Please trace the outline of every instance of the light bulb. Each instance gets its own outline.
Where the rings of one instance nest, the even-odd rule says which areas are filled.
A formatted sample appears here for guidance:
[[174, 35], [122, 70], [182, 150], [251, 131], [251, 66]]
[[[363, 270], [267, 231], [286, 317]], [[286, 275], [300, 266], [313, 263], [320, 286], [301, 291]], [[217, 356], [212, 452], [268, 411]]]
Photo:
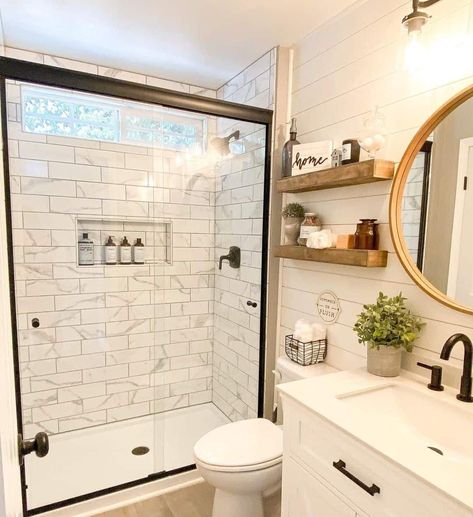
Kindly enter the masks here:
[[419, 68], [423, 64], [424, 58], [424, 48], [422, 40], [422, 33], [420, 29], [418, 30], [413, 30], [409, 31], [408, 36], [408, 42], [405, 48], [404, 57], [405, 66], [407, 70], [414, 70]]

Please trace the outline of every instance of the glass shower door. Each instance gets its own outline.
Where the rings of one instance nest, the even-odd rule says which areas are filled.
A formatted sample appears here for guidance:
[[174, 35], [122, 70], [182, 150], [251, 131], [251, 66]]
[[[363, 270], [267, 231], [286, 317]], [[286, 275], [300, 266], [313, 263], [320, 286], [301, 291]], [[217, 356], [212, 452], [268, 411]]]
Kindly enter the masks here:
[[[162, 468], [163, 442], [159, 439], [160, 429], [152, 418], [155, 390], [151, 375], [155, 368], [155, 293], [159, 288], [155, 276], [154, 265], [167, 259], [167, 240], [163, 246], [155, 244], [155, 236], [168, 231], [167, 225], [155, 218], [153, 171], [161, 169], [160, 157], [153, 154], [154, 141], [146, 139], [161, 122], [158, 107], [96, 95], [9, 81], [7, 85], [9, 153], [14, 256], [14, 269], [24, 440], [32, 440], [39, 432], [48, 434], [50, 449], [43, 459], [31, 454], [24, 457], [28, 510], [42, 508], [116, 486], [146, 478]], [[143, 243], [145, 258], [136, 260], [127, 243], [134, 244]]]

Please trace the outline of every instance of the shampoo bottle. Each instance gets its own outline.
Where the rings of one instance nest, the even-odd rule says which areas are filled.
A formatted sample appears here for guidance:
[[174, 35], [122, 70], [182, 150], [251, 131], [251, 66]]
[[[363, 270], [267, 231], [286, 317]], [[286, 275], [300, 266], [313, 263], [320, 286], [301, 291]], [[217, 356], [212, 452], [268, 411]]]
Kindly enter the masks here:
[[85, 265], [94, 265], [94, 246], [93, 241], [88, 238], [88, 233], [83, 233], [82, 238], [78, 242], [78, 264], [82, 266]]
[[131, 246], [127, 239], [126, 235], [121, 242], [120, 251], [120, 263], [123, 264], [130, 264], [131, 262]]
[[109, 236], [107, 241], [105, 245], [105, 263], [111, 265], [117, 264], [117, 247], [115, 243], [113, 241], [113, 237]]
[[142, 242], [141, 238], [137, 238], [135, 245], [133, 247], [133, 259], [135, 264], [144, 264], [145, 262], [145, 248], [143, 243]]

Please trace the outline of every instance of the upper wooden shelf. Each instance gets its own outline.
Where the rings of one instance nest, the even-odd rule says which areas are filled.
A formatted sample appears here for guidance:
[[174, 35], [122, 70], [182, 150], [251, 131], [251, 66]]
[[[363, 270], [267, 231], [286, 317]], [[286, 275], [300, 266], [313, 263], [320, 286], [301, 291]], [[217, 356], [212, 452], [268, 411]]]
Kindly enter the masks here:
[[387, 251], [381, 250], [337, 249], [333, 248], [327, 249], [315, 249], [302, 246], [280, 245], [273, 248], [273, 256], [281, 258], [321, 262], [362, 267], [386, 267], [388, 255]]
[[394, 162], [383, 160], [373, 159], [352, 164], [344, 165], [338, 167], [322, 170], [300, 175], [283, 178], [277, 181], [277, 192], [296, 193], [320, 190], [389, 180], [394, 176]]

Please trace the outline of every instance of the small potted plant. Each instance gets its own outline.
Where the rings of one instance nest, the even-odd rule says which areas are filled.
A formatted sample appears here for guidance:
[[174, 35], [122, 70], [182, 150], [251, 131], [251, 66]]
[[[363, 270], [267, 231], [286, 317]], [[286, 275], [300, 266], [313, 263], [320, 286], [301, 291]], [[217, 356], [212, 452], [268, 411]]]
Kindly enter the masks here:
[[405, 298], [400, 294], [391, 298], [380, 292], [375, 304], [364, 305], [364, 310], [359, 316], [354, 326], [354, 330], [358, 337], [358, 342], [367, 345], [367, 368], [370, 373], [385, 377], [393, 377], [399, 375], [401, 364], [401, 349], [412, 352], [413, 342], [417, 339], [424, 324], [419, 317], [413, 315], [405, 305]]
[[284, 219], [285, 243], [288, 245], [297, 245], [297, 240], [299, 236], [300, 232], [300, 227], [303, 220], [305, 212], [304, 208], [301, 204], [297, 203], [290, 203], [285, 206], [282, 212], [282, 216]]

